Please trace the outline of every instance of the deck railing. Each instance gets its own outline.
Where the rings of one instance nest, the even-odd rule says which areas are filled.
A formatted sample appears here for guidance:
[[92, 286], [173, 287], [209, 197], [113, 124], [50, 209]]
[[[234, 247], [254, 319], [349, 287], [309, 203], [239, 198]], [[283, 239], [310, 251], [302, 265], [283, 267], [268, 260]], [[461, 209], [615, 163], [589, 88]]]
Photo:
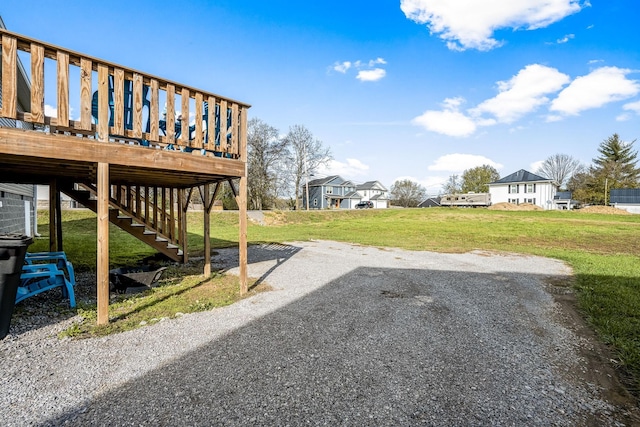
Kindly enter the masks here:
[[[244, 159], [241, 147], [246, 134], [247, 111], [249, 105], [211, 93], [160, 78], [0, 29], [2, 52], [2, 90], [0, 117], [31, 123], [37, 128], [105, 141], [119, 141], [159, 149], [170, 149], [224, 158]], [[30, 101], [19, 109], [19, 75], [25, 72], [30, 83]], [[78, 113], [72, 117], [72, 108], [80, 108]], [[55, 91], [49, 86], [54, 83]], [[20, 63], [25, 63], [23, 71]]]

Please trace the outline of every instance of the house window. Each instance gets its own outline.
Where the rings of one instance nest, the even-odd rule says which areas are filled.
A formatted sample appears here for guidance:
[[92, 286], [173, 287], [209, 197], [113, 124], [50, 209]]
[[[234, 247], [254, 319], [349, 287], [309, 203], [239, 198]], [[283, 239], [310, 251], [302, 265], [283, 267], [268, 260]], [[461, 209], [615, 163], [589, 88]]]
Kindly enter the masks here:
[[333, 187], [327, 187], [326, 190], [326, 194], [333, 194]]
[[530, 199], [525, 199], [524, 202], [527, 203], [534, 204], [535, 206], [536, 202], [536, 199], [534, 198], [528, 198]]
[[515, 198], [517, 199], [508, 199], [508, 203], [517, 204], [519, 204], [519, 199]]
[[508, 193], [511, 194], [517, 194], [519, 189], [519, 185], [517, 184], [510, 184], [508, 188]]
[[536, 184], [534, 183], [532, 184], [526, 184], [526, 187], [525, 192], [528, 193], [535, 193], [536, 189]]
[[317, 198], [314, 198], [313, 201], [313, 206], [316, 207], [317, 207], [318, 203], [318, 202]]

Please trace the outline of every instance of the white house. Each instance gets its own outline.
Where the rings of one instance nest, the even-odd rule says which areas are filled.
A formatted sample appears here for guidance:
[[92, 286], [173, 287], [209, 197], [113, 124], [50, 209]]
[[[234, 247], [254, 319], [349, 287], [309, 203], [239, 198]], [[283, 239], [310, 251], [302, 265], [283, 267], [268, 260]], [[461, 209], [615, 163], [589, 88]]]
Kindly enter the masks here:
[[388, 208], [388, 190], [378, 181], [369, 181], [362, 184], [357, 185], [356, 189], [358, 193], [362, 196], [362, 201], [371, 201], [374, 208]]
[[514, 204], [529, 203], [540, 207], [546, 210], [557, 209], [554, 198], [558, 190], [558, 185], [554, 180], [542, 177], [522, 169], [496, 181], [488, 184], [492, 204], [504, 202]]

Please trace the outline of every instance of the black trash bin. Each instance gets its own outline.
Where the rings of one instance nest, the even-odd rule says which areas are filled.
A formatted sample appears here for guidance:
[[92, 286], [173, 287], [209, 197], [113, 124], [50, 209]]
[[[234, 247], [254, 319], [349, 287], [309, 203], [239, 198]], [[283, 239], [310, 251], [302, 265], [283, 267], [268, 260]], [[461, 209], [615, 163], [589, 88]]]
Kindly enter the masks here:
[[16, 295], [20, 280], [20, 276], [28, 246], [33, 242], [32, 238], [18, 234], [0, 234], [0, 339], [4, 339], [8, 333], [15, 304]]

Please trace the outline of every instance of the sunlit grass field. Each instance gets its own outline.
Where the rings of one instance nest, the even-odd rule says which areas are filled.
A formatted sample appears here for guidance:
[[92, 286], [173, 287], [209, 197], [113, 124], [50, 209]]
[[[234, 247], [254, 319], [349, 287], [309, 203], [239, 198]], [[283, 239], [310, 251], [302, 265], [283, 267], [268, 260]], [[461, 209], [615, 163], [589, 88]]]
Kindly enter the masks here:
[[[398, 209], [307, 212], [285, 211], [265, 212], [265, 225], [249, 223], [248, 232], [249, 243], [284, 242], [315, 239], [348, 242], [372, 246], [459, 253], [477, 249], [503, 251], [552, 257], [566, 262], [574, 269], [576, 293], [580, 310], [605, 343], [611, 346], [624, 374], [630, 378], [631, 387], [637, 394], [640, 389], [640, 215], [611, 215], [561, 211], [493, 211], [482, 209], [431, 208], [427, 209]], [[94, 213], [80, 210], [63, 212], [64, 249], [78, 270], [94, 269], [96, 260], [96, 222]], [[153, 250], [111, 225], [110, 236], [110, 259], [113, 266], [131, 265], [136, 260], [154, 254]], [[213, 212], [211, 222], [212, 248], [238, 245], [238, 212]], [[189, 212], [189, 252], [192, 257], [202, 255], [203, 247], [202, 212]], [[43, 234], [28, 250], [48, 250], [48, 220], [46, 212], [41, 212], [39, 231]]]

